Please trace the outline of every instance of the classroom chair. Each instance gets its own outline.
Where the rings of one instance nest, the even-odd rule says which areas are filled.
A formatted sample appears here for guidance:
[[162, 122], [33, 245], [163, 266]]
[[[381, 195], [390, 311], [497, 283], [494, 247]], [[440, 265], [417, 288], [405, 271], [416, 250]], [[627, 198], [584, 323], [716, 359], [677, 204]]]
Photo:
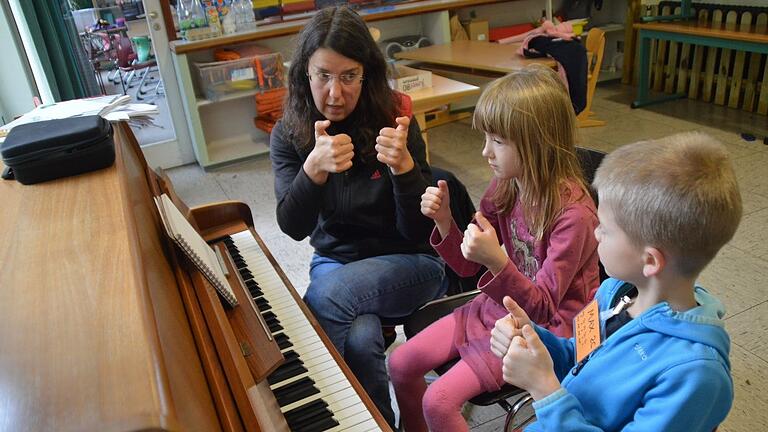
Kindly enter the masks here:
[[[124, 36], [118, 37], [118, 48], [117, 53], [121, 84], [124, 92], [127, 93], [127, 89], [134, 87], [133, 81], [138, 71], [140, 75], [136, 100], [144, 100], [147, 94], [150, 94], [151, 84], [156, 85], [151, 91], [153, 95], [157, 95], [161, 89], [161, 81], [154, 83], [149, 82], [153, 69], [159, 72], [157, 63], [154, 58], [149, 58], [149, 50], [145, 43], [149, 43], [147, 38], [132, 38], [138, 39], [142, 44], [134, 50], [132, 39]], [[148, 58], [144, 61], [140, 61], [142, 57]]]
[[[480, 294], [480, 290], [473, 290], [442, 298], [428, 303], [405, 320], [404, 331], [406, 338], [410, 338], [431, 324], [474, 298]], [[511, 385], [505, 385], [498, 391], [485, 393], [472, 398], [469, 402], [475, 405], [485, 406], [497, 404], [507, 412], [504, 431], [511, 431], [514, 424], [515, 417], [523, 407], [533, 400], [524, 390]], [[586, 183], [591, 184], [596, 170], [599, 166], [606, 153], [597, 150], [582, 148], [577, 148], [577, 152]], [[435, 369], [435, 372], [441, 375], [448, 371], [459, 359], [455, 359]], [[601, 282], [607, 278], [604, 268], [599, 263], [600, 278]], [[521, 396], [515, 404], [511, 405], [507, 400], [516, 396]], [[597, 204], [597, 195], [590, 189], [593, 198]], [[529, 422], [532, 417], [525, 419], [523, 423]], [[481, 269], [477, 276], [481, 275], [485, 269]]]
[[576, 118], [578, 127], [591, 127], [604, 126], [607, 122], [592, 118], [595, 114], [591, 109], [593, 98], [596, 88], [604, 54], [605, 42], [605, 34], [603, 30], [595, 27], [588, 32], [585, 42], [588, 60], [588, 73], [586, 106], [582, 112]]

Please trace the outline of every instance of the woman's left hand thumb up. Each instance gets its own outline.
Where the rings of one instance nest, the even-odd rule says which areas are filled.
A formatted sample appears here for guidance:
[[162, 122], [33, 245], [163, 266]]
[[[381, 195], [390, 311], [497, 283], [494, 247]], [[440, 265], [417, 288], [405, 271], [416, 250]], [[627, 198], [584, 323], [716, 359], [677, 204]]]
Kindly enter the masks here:
[[409, 117], [404, 116], [395, 118], [397, 124], [396, 128], [388, 127], [381, 129], [379, 135], [376, 140], [375, 150], [377, 151], [377, 159], [381, 162], [389, 166], [392, 173], [396, 175], [402, 174], [410, 171], [415, 165], [407, 146], [408, 132], [410, 121]]

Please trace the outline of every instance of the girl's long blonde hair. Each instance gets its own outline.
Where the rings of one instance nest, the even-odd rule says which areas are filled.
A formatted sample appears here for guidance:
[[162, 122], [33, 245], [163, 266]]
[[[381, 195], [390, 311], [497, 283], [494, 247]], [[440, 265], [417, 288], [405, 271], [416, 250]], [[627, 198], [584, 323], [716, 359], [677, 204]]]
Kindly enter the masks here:
[[[492, 199], [501, 214], [508, 214], [512, 209], [518, 194], [523, 205], [525, 219], [532, 235], [539, 241], [559, 215], [565, 203], [561, 203], [562, 188], [567, 181], [576, 182], [583, 194], [588, 194], [575, 148], [575, 114], [567, 91], [559, 76], [550, 68], [534, 65], [509, 74], [492, 82], [481, 95], [474, 112], [473, 127], [482, 131], [515, 143], [520, 155], [523, 173], [519, 179], [500, 180]], [[569, 200], [576, 200], [581, 196], [572, 196]]]

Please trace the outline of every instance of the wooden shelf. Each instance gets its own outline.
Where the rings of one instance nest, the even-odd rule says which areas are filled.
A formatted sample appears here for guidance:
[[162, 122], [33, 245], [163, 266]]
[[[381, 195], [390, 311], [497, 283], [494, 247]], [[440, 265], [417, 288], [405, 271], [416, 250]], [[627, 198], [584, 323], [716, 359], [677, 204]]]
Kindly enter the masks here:
[[198, 107], [202, 107], [222, 102], [239, 99], [241, 98], [250, 97], [262, 92], [264, 90], [258, 89], [251, 89], [232, 93], [221, 97], [219, 99], [213, 100], [202, 98], [196, 98], [196, 104]]
[[206, 169], [232, 163], [258, 155], [268, 153], [269, 149], [268, 142], [255, 141], [248, 135], [243, 135], [214, 141], [208, 143], [208, 155], [210, 160], [210, 164], [205, 166]]
[[623, 31], [625, 27], [623, 24], [617, 23], [605, 23], [607, 24], [597, 25], [596, 27], [602, 30], [606, 33], [608, 33], [618, 31]]
[[[307, 23], [309, 18], [299, 20], [270, 23], [262, 23], [256, 30], [196, 41], [177, 40], [169, 43], [171, 51], [177, 54], [187, 53], [240, 43], [253, 41], [298, 33]], [[373, 12], [368, 12], [364, 9], [358, 11], [365, 21], [375, 21], [395, 18], [405, 16], [489, 4], [507, 2], [511, 0], [422, 0], [372, 8]]]

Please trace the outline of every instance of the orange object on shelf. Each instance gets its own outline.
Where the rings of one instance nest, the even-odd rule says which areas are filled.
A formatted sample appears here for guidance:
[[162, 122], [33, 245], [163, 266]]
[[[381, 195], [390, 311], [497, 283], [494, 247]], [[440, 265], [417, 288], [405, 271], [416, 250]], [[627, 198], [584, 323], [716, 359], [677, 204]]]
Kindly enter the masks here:
[[256, 127], [270, 134], [277, 120], [282, 119], [283, 109], [283, 103], [286, 92], [286, 88], [282, 88], [274, 89], [258, 93], [254, 96], [258, 115], [253, 121]]
[[218, 48], [214, 50], [214, 57], [216, 61], [226, 61], [237, 60], [241, 58], [241, 56], [238, 52], [228, 49], [222, 48]]

